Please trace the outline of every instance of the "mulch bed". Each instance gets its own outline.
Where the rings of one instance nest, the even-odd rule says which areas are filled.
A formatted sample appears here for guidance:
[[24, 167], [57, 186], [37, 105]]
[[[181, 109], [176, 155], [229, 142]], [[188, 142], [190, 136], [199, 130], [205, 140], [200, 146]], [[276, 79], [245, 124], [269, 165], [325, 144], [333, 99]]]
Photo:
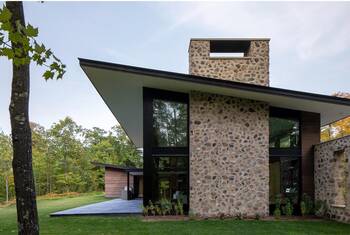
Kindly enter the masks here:
[[[272, 216], [268, 216], [268, 217], [261, 218], [258, 220], [265, 221], [320, 221], [325, 219], [315, 216], [281, 216], [280, 218], [276, 218]], [[170, 215], [166, 215], [168, 216], [143, 216], [143, 217], [142, 221], [147, 222], [169, 221], [186, 221], [190, 220], [190, 217], [184, 215], [180, 216], [180, 215], [176, 216]], [[216, 220], [237, 219], [234, 217], [216, 218], [196, 217], [195, 216], [194, 220], [206, 220], [211, 219]], [[253, 220], [257, 220], [254, 218], [245, 218], [241, 220], [245, 220], [249, 221]]]

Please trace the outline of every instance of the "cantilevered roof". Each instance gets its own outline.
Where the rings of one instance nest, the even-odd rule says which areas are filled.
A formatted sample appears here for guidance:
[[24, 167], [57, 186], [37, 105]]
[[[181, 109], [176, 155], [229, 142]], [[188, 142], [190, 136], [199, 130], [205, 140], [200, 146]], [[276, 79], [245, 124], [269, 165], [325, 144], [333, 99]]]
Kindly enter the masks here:
[[142, 172], [143, 170], [143, 168], [131, 167], [127, 166], [123, 166], [111, 164], [105, 163], [95, 162], [91, 162], [91, 164], [95, 165], [95, 167], [109, 168], [112, 169], [125, 172]]
[[321, 125], [325, 125], [348, 116], [350, 116], [350, 100], [343, 98], [290, 90], [229, 81], [178, 73], [137, 67], [91, 60], [79, 58], [80, 65], [94, 86], [129, 137], [137, 147], [143, 147], [143, 87], [153, 88], [186, 93], [193, 91], [199, 91], [225, 95], [242, 98], [267, 102], [271, 106], [311, 112], [320, 113], [321, 117]]

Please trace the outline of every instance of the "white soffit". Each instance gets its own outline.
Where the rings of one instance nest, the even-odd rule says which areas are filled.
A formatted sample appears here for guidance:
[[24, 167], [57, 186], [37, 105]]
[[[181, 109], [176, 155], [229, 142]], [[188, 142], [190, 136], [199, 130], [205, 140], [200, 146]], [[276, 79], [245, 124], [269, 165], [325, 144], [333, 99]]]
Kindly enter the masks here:
[[165, 77], [145, 75], [138, 73], [114, 70], [106, 68], [99, 68], [92, 66], [82, 65], [83, 69], [94, 86], [129, 137], [137, 147], [143, 147], [143, 99], [142, 88], [146, 87], [174, 91], [188, 93], [191, 91], [199, 91], [225, 95], [267, 102], [270, 106], [311, 112], [320, 113], [321, 117], [321, 125], [325, 125], [348, 116], [350, 116], [350, 105], [338, 104], [310, 99], [299, 98], [287, 95], [278, 95], [274, 94], [227, 87], [204, 84], [190, 81], [171, 79]]

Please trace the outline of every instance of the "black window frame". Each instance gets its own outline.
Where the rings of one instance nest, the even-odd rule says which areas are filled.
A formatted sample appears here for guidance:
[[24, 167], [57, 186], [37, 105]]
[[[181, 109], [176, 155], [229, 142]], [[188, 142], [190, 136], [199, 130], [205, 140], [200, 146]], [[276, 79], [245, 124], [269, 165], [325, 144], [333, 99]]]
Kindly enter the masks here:
[[[187, 172], [187, 191], [188, 203], [184, 208], [187, 213], [189, 206], [190, 189], [189, 188], [189, 117], [189, 95], [186, 93], [182, 93], [170, 91], [151, 88], [143, 87], [143, 156], [144, 162], [143, 166], [144, 178], [144, 194], [143, 201], [144, 205], [148, 204], [150, 200], [154, 203], [154, 200], [157, 196], [155, 190], [153, 190], [154, 184], [153, 176], [154, 170], [153, 161], [153, 157], [187, 157], [187, 163], [188, 167]], [[183, 103], [187, 105], [187, 147], [158, 147], [153, 146], [153, 100], [160, 100]]]
[[[301, 134], [302, 136], [301, 127], [301, 115], [300, 111], [293, 110], [274, 107], [270, 107], [269, 118], [273, 117], [276, 118], [281, 118], [298, 121], [299, 125], [299, 130], [298, 147], [294, 148], [273, 148], [269, 147], [269, 153], [270, 157], [301, 157]], [[270, 137], [269, 135], [269, 139], [270, 141]]]

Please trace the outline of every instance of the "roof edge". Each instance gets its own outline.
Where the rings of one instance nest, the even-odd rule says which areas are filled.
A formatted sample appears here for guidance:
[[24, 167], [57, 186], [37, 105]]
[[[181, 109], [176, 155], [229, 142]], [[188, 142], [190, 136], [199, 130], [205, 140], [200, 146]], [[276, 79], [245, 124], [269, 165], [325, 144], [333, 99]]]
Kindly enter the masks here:
[[274, 95], [283, 96], [287, 96], [295, 98], [304, 99], [341, 105], [350, 106], [350, 99], [320, 94], [291, 90], [280, 88], [263, 86], [252, 84], [237, 82], [193, 75], [166, 71], [127, 65], [113, 63], [93, 60], [81, 58], [78, 58], [81, 67], [85, 67], [84, 66], [125, 72], [157, 77], [187, 82], [199, 83], [204, 85], [208, 85], [228, 88], [235, 89], [240, 89], [253, 92], [259, 92], [266, 93]]

